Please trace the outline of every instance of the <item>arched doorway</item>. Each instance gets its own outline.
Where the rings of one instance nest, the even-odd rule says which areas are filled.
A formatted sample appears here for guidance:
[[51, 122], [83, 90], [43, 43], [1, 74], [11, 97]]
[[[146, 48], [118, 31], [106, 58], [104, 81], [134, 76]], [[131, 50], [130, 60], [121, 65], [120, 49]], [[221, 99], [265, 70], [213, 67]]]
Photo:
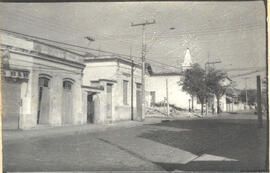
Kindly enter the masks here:
[[62, 124], [71, 124], [72, 122], [73, 107], [72, 88], [73, 83], [70, 81], [63, 81], [63, 87], [62, 104]]
[[50, 103], [50, 92], [49, 94], [50, 87], [49, 85], [50, 79], [46, 77], [40, 77], [39, 80], [39, 100], [38, 109], [37, 124], [47, 124], [49, 123], [49, 119]]

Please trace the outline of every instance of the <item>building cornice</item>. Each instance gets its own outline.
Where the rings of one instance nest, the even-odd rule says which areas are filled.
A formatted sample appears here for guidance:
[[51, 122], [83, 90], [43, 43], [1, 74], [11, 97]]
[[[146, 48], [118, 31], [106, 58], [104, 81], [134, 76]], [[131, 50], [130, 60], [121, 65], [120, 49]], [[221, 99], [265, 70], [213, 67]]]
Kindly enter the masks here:
[[103, 81], [107, 82], [116, 83], [118, 82], [116, 80], [102, 79], [98, 79], [100, 80], [95, 80], [89, 81], [95, 83]]
[[155, 77], [162, 76], [183, 76], [183, 73], [177, 73], [171, 72], [169, 73], [154, 73], [149, 76], [151, 76]]
[[[132, 66], [132, 62], [130, 62], [131, 60], [130, 61], [119, 58], [92, 58], [90, 59], [85, 59], [84, 61], [85, 63], [92, 62], [108, 62], [113, 61], [122, 63], [127, 65]], [[138, 64], [134, 63], [134, 67], [141, 68], [143, 68]]]
[[36, 51], [28, 50], [16, 47], [3, 44], [0, 44], [3, 48], [6, 48], [12, 53], [28, 56], [29, 56], [40, 59], [46, 60], [48, 61], [57, 63], [70, 66], [77, 68], [82, 69], [85, 67], [85, 64], [72, 61], [54, 56], [49, 55], [40, 53]]
[[104, 90], [104, 87], [102, 86], [87, 86], [83, 85], [80, 87], [90, 89], [94, 89], [102, 91]]

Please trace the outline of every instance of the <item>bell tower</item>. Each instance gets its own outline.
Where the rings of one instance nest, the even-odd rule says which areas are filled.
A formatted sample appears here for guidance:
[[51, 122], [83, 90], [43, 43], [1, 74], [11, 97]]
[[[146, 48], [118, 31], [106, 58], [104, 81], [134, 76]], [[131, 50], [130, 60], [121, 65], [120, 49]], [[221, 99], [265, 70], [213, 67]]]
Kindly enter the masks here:
[[187, 48], [184, 59], [184, 61], [181, 65], [182, 67], [182, 71], [186, 71], [184, 70], [191, 68], [192, 64], [191, 56], [189, 48]]

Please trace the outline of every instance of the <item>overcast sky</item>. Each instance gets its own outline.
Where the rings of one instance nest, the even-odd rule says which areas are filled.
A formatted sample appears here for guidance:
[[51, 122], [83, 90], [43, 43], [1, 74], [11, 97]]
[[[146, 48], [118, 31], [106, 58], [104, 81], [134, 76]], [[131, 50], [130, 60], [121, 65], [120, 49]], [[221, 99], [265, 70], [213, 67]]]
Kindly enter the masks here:
[[[231, 2], [214, 2], [209, 2], [121, 2], [107, 3], [109, 2], [91, 3], [30, 3], [26, 4], [20, 3], [0, 3], [0, 23], [1, 28], [36, 36], [98, 49], [111, 51], [119, 53], [130, 54], [131, 47], [133, 56], [140, 56], [141, 52], [141, 27], [131, 27], [131, 22], [135, 23], [139, 23], [147, 20], [156, 19], [156, 24], [146, 26], [146, 36], [148, 53], [146, 58], [156, 60], [171, 65], [176, 66], [180, 64], [183, 60], [186, 48], [189, 47], [191, 52], [193, 62], [197, 62], [204, 67], [204, 63], [208, 61], [220, 60], [223, 62], [215, 66], [220, 69], [254, 67], [260, 67], [265, 66], [265, 10], [263, 1]], [[250, 75], [249, 87], [255, 88], [255, 76], [260, 73]], [[234, 78], [238, 83], [239, 88], [243, 87], [243, 78]], [[90, 36], [95, 38], [95, 42], [90, 43], [83, 37]], [[235, 71], [229, 73], [232, 75], [249, 72], [250, 71]], [[172, 27], [176, 29], [171, 30]]]

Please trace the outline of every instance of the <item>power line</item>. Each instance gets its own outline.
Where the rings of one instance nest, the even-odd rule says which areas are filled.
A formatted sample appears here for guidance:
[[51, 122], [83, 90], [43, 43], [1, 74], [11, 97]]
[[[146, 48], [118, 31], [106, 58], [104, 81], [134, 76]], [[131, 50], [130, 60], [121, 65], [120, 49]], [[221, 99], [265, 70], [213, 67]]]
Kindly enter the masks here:
[[[97, 49], [90, 48], [88, 47], [80, 46], [68, 43], [52, 40], [35, 36], [33, 36], [25, 34], [12, 31], [0, 28], [0, 30], [5, 32], [14, 34], [23, 36], [27, 38], [38, 39], [36, 40], [41, 40], [58, 44], [74, 47], [82, 49], [85, 49], [100, 52], [109, 54], [113, 55], [117, 55], [126, 60], [131, 61], [130, 58], [126, 58], [124, 57], [129, 57], [130, 55], [123, 54], [119, 53]], [[162, 65], [178, 69], [180, 68], [175, 66], [169, 65], [155, 60], [144, 58], [148, 61], [156, 63]], [[132, 56], [138, 59], [139, 59], [142, 57]], [[77, 51], [81, 51], [79, 50], [74, 50]]]
[[228, 69], [224, 68], [219, 70], [228, 71], [242, 71], [255, 70], [253, 69], [260, 70], [265, 70], [265, 67], [245, 67], [241, 68], [230, 68]]
[[[200, 29], [200, 31], [196, 30], [190, 31], [183, 31], [182, 34], [186, 35], [187, 34], [191, 34], [202, 33], [215, 31], [216, 32], [220, 30], [221, 28], [221, 31], [225, 29], [225, 30], [227, 29], [228, 31], [228, 27], [230, 27], [229, 30], [234, 29], [242, 29], [243, 27], [243, 26], [250, 27], [262, 26], [264, 25], [254, 24], [256, 25], [246, 24], [244, 25], [243, 23], [241, 24], [229, 26], [216, 27], [212, 28], [208, 28], [208, 31], [207, 29], [202, 32]], [[42, 21], [46, 21], [47, 24], [42, 26], [43, 27], [47, 26], [48, 24], [52, 26], [53, 26], [52, 21], [47, 21], [42, 18], [35, 16], [36, 17], [32, 16], [29, 16], [28, 14], [28, 17], [37, 18], [41, 19]], [[74, 29], [73, 28], [73, 27], [71, 28], [71, 26], [67, 27], [68, 26], [64, 26], [60, 28], [62, 29], [61, 30], [69, 28]], [[106, 36], [101, 36], [105, 38], [116, 39], [120, 37], [114, 38], [113, 38], [109, 36], [105, 37]], [[237, 26], [241, 26], [242, 28], [233, 28], [231, 27], [235, 27]], [[129, 42], [133, 40], [131, 40], [125, 39], [127, 40], [123, 42]], [[80, 32], [84, 32], [86, 31], [80, 30], [78, 31]], [[35, 25], [39, 23], [34, 21]], [[57, 24], [53, 23], [57, 26], [61, 26], [58, 24]], [[176, 36], [173, 36], [173, 38], [176, 38]], [[78, 30], [76, 29], [75, 29], [76, 31]], [[23, 12], [25, 11], [20, 11]], [[201, 25], [204, 26], [206, 25]], [[171, 37], [166, 37], [169, 38]], [[240, 30], [242, 31], [244, 30]], [[180, 34], [181, 36], [181, 32]], [[179, 36], [179, 34], [177, 35]], [[112, 34], [111, 36], [113, 36]], [[126, 36], [128, 36], [127, 34]], [[120, 42], [122, 42], [121, 40]]]
[[[80, 46], [68, 43], [57, 41], [52, 40], [48, 39], [35, 36], [33, 36], [25, 34], [12, 31], [7, 30], [5, 29], [1, 29], [0, 27], [0, 30], [10, 33], [16, 34], [17, 35], [21, 35], [25, 37], [28, 37], [34, 39], [32, 38], [39, 40], [47, 41], [48, 42], [52, 42], [58, 44], [60, 44], [73, 47], [84, 49], [88, 49], [94, 51], [105, 53], [111, 54], [114, 55], [126, 56], [128, 55], [118, 53], [110, 52], [111, 51], [106, 51], [98, 49], [91, 48], [82, 46]], [[79, 51], [78, 49], [77, 51]], [[138, 58], [137, 56], [136, 58]]]
[[[83, 30], [80, 28], [73, 27], [72, 25], [67, 26], [61, 25], [58, 23], [53, 23], [52, 20], [50, 20], [36, 16], [32, 16], [27, 13], [19, 8], [14, 7], [12, 7], [16, 9], [16, 13], [13, 13], [10, 10], [9, 12], [5, 12], [5, 14], [10, 14], [10, 12], [11, 12], [11, 15], [8, 15], [7, 18], [12, 17], [16, 16], [19, 18], [23, 19], [23, 21], [31, 22], [35, 25], [39, 25], [43, 23], [42, 28], [47, 27], [48, 25], [52, 27], [53, 29], [56, 27], [57, 27], [63, 31], [63, 30], [68, 31], [72, 31], [66, 33], [75, 33], [73, 32], [80, 33], [84, 33], [87, 31], [88, 33], [88, 30]], [[119, 36], [114, 38], [109, 35], [108, 34], [104, 33], [103, 34], [103, 35], [97, 35], [98, 37], [102, 37], [106, 39], [118, 39], [120, 42], [128, 43], [133, 40], [130, 39], [125, 41], [121, 41], [119, 40], [126, 40], [124, 39], [119, 39]], [[19, 14], [26, 14], [24, 15], [18, 15], [18, 10], [19, 12]], [[89, 34], [93, 35], [93, 33], [91, 33]], [[26, 21], [25, 18], [28, 18]], [[108, 35], [109, 36], [103, 36], [106, 35]], [[36, 22], [37, 21], [39, 22]]]
[[256, 73], [262, 72], [265, 70], [256, 70], [251, 72], [239, 74], [237, 75], [233, 75], [229, 77], [231, 78], [237, 78], [238, 77], [250, 75]]

